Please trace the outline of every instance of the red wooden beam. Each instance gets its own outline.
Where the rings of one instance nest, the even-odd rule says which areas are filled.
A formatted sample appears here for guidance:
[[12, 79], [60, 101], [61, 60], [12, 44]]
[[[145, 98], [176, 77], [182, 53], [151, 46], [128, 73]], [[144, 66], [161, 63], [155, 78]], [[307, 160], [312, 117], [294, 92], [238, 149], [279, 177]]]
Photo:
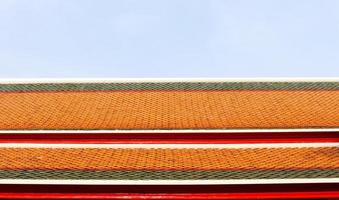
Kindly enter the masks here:
[[287, 193], [289, 192], [282, 193], [277, 192], [273, 193], [234, 193], [230, 194], [226, 193], [212, 193], [190, 194], [191, 193], [183, 194], [132, 194], [126, 193], [118, 194], [114, 193], [108, 194], [90, 194], [86, 193], [78, 194], [71, 194], [49, 193], [45, 193], [41, 194], [37, 193], [4, 193], [0, 194], [0, 199], [24, 199], [28, 200], [35, 199], [97, 199], [95, 200], [104, 199], [110, 199], [114, 200], [119, 199], [133, 199], [137, 200], [146, 199], [176, 200], [182, 199], [191, 200], [200, 200], [211, 199], [216, 200], [227, 199], [238, 200], [261, 199], [335, 199], [339, 198], [339, 192], [295, 192]]
[[76, 131], [73, 133], [44, 133], [38, 132], [34, 133], [10, 133], [0, 134], [0, 143], [75, 143], [84, 144], [88, 143], [101, 144], [110, 144], [139, 143], [152, 144], [156, 143], [163, 144], [207, 144], [211, 143], [222, 144], [261, 143], [299, 143], [330, 142], [339, 142], [339, 132], [251, 132], [211, 133], [191, 132], [158, 133], [154, 132], [136, 133], [131, 132], [125, 133], [94, 133], [96, 132], [88, 133], [77, 133]]
[[0, 190], [0, 199], [163, 199], [161, 200], [178, 199], [196, 200], [205, 199], [235, 199], [239, 200], [252, 199], [335, 199], [339, 198], [339, 184], [335, 183], [323, 183], [321, 184], [286, 184], [230, 185], [172, 185], [162, 186], [158, 185], [148, 186], [119, 186], [97, 185], [84, 185], [80, 186], [74, 185], [1, 185]]

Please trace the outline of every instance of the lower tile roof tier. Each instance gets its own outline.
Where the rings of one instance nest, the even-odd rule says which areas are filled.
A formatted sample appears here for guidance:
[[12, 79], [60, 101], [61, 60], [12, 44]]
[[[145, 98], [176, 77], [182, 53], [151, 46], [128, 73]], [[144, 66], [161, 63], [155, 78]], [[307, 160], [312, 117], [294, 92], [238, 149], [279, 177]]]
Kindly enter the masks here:
[[238, 180], [292, 180], [313, 180], [339, 181], [339, 145], [326, 142], [322, 145], [316, 144], [296, 144], [284, 147], [283, 144], [270, 145], [266, 144], [256, 145], [229, 145], [225, 144], [213, 145], [151, 145], [75, 145], [66, 144], [26, 145], [2, 144], [0, 148], [0, 183], [14, 183], [27, 180], [31, 183], [35, 181], [51, 180], [67, 181], [88, 181], [107, 181], [112, 184], [116, 182], [121, 183], [131, 181], [137, 183], [141, 183], [149, 181], [200, 181], [200, 184], [210, 181], [225, 183]]

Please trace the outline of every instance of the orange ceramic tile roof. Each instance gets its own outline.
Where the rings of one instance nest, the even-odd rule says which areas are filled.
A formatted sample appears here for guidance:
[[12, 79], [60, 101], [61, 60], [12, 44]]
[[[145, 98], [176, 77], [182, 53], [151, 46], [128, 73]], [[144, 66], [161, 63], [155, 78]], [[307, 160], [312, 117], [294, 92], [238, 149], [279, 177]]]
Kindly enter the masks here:
[[297, 147], [250, 148], [230, 148], [226, 146], [219, 148], [206, 148], [197, 146], [192, 148], [168, 147], [137, 147], [133, 148], [115, 147], [103, 148], [99, 147], [76, 147], [53, 148], [53, 145], [44, 145], [44, 148], [36, 147], [0, 147], [0, 179], [30, 179], [95, 180], [215, 180], [260, 179], [331, 178], [339, 178], [339, 165], [338, 146], [308, 147]]
[[339, 168], [338, 147], [306, 148], [256, 148], [234, 149], [230, 148], [220, 149], [189, 148], [185, 149], [177, 148], [134, 148], [130, 149], [118, 148], [69, 148], [68, 147], [55, 149], [43, 148], [0, 148], [0, 157], [1, 155], [0, 169], [25, 170], [39, 169], [44, 170], [52, 169], [59, 170], [249, 170], [253, 169], [270, 170], [288, 169], [293, 170], [312, 169], [335, 169]]
[[150, 82], [134, 83], [129, 83], [51, 83], [29, 84], [0, 84], [0, 130], [7, 130], [37, 129], [60, 130], [69, 129], [73, 130], [108, 129], [221, 129], [302, 128], [339, 128], [339, 82], [159, 82]]

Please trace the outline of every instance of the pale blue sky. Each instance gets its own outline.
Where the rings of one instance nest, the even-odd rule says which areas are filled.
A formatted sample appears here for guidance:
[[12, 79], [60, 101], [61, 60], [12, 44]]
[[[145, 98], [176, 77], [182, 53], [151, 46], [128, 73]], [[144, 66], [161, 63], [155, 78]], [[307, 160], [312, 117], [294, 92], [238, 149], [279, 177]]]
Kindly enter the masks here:
[[249, 77], [339, 77], [339, 0], [333, 0], [0, 0], [0, 78], [36, 78], [103, 77], [112, 78], [135, 77]]

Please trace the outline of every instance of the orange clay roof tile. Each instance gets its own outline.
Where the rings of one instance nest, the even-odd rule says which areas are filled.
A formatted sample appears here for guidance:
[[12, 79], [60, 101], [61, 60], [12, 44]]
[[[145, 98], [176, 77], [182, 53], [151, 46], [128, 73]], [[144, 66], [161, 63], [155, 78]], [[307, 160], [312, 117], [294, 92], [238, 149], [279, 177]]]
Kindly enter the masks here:
[[280, 170], [327, 169], [339, 169], [339, 164], [338, 147], [298, 148], [253, 148], [237, 149], [221, 148], [211, 149], [197, 148], [193, 149], [185, 148], [170, 148], [164, 149], [158, 148], [118, 148], [66, 148], [0, 148], [0, 170], [30, 170], [34, 169], [45, 170], [51, 169], [60, 170]]

